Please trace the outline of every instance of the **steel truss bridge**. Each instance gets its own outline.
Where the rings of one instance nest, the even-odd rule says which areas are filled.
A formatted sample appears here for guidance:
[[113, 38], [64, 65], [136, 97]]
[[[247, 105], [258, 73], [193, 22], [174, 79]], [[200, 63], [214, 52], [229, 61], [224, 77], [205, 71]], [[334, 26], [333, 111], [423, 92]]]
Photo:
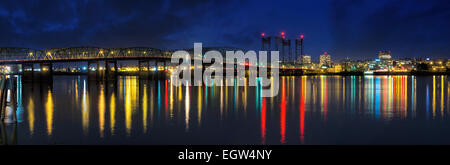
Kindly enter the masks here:
[[144, 47], [118, 48], [110, 48], [88, 47], [71, 47], [69, 48], [58, 48], [38, 50], [34, 49], [24, 48], [0, 48], [0, 64], [11, 64], [34, 63], [68, 62], [85, 61], [119, 60], [135, 60], [146, 59], [169, 60], [173, 51], [169, 50], [164, 50], [152, 48]]
[[[170, 62], [171, 56], [174, 50], [163, 50], [154, 48], [144, 47], [116, 48], [85, 47], [71, 47], [69, 48], [57, 48], [40, 50], [27, 48], [0, 48], [0, 65], [22, 65], [22, 71], [25, 67], [29, 67], [33, 68], [33, 64], [38, 64], [42, 67], [47, 67], [51, 72], [53, 71], [52, 67], [54, 63], [84, 62], [88, 62], [88, 66], [94, 62], [99, 68], [99, 62], [104, 60], [108, 72], [110, 63], [114, 63], [114, 71], [117, 71], [117, 61], [126, 60], [138, 60], [139, 69], [150, 66], [150, 61], [159, 62], [163, 62], [165, 67]], [[239, 50], [239, 49], [228, 47], [211, 47], [207, 48], [203, 48], [203, 53], [212, 50], [216, 50], [220, 52], [224, 55], [226, 51], [234, 50]], [[280, 73], [291, 72], [294, 74], [303, 72], [300, 68], [293, 67], [291, 68], [280, 68]], [[185, 50], [191, 55], [193, 55], [193, 49]], [[34, 69], [30, 70], [34, 72]]]

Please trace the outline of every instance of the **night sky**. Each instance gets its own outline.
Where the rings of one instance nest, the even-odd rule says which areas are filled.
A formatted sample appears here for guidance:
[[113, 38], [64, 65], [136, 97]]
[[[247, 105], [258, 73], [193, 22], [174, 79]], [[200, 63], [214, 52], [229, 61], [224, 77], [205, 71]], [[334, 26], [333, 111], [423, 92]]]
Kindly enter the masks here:
[[209, 1], [205, 0], [193, 1], [166, 1], [146, 0], [141, 1], [87, 0], [1, 0], [0, 5], [0, 47], [26, 47], [40, 49], [47, 48], [81, 46], [112, 47], [134, 47], [139, 46], [166, 49], [191, 48], [194, 42], [203, 42], [203, 46], [228, 46], [247, 49], [260, 49], [260, 33], [264, 32], [269, 35], [277, 35], [284, 30], [289, 38], [297, 38], [301, 34], [305, 34], [305, 54], [313, 55], [313, 60], [317, 61], [320, 54], [325, 51], [332, 55], [333, 61], [349, 57], [355, 59], [375, 59], [379, 50], [391, 50], [393, 58], [416, 57], [425, 57], [448, 58], [450, 53], [450, 0], [372, 0], [368, 1], [358, 0], [294, 0], [290, 1], [274, 0], [270, 1], [260, 0], [239, 1], [225, 0]]

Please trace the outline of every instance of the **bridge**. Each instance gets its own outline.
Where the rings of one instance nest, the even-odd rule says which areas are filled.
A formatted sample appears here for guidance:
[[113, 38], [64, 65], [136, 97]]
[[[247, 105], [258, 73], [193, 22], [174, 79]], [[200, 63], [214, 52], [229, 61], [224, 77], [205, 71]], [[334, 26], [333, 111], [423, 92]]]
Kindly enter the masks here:
[[[58, 63], [81, 62], [87, 62], [88, 66], [91, 64], [97, 64], [96, 72], [100, 72], [99, 65], [100, 67], [100, 62], [104, 62], [105, 66], [103, 72], [107, 75], [111, 73], [118, 73], [117, 63], [118, 61], [131, 60], [135, 60], [139, 61], [139, 68], [146, 64], [148, 65], [144, 67], [149, 67], [151, 61], [153, 61], [157, 64], [163, 62], [165, 67], [169, 61], [173, 51], [169, 50], [163, 50], [154, 48], [144, 47], [116, 48], [85, 47], [71, 47], [69, 48], [58, 48], [38, 50], [27, 48], [0, 48], [0, 65], [12, 65], [15, 67], [21, 67], [22, 74], [28, 74], [25, 72], [31, 72], [32, 76], [36, 70], [35, 64], [39, 64], [40, 69], [38, 70], [48, 72], [50, 75], [53, 74], [53, 64]], [[89, 69], [87, 69], [88, 72], [93, 72]], [[110, 67], [111, 62], [113, 67]]]
[[[27, 48], [0, 48], [0, 65], [12, 65], [21, 69], [22, 74], [26, 74], [30, 71], [32, 76], [36, 70], [35, 64], [39, 64], [39, 71], [44, 71], [51, 75], [53, 74], [53, 64], [58, 63], [83, 62], [87, 62], [88, 68], [92, 64], [96, 64], [96, 70], [87, 69], [88, 73], [94, 72], [97, 75], [102, 74], [107, 77], [112, 73], [116, 74], [118, 70], [117, 65], [117, 61], [133, 60], [138, 61], [139, 72], [144, 71], [149, 71], [151, 62], [155, 63], [156, 67], [160, 67], [158, 64], [163, 63], [165, 69], [170, 62], [171, 56], [174, 50], [163, 50], [154, 48], [144, 47], [116, 48], [84, 47], [72, 47], [68, 48], [58, 48], [38, 50]], [[227, 51], [232, 50], [243, 50], [230, 47], [205, 47], [202, 51], [217, 50], [223, 54]], [[291, 67], [289, 68], [279, 68], [283, 71], [280, 73], [289, 73], [296, 74], [303, 71], [297, 67]], [[105, 66], [101, 72], [100, 68], [100, 62], [104, 63]], [[186, 50], [191, 54], [193, 54], [193, 49]]]
[[32, 49], [26, 48], [0, 48], [0, 65], [9, 64], [37, 63], [52, 62], [65, 62], [88, 61], [111, 60], [128, 60], [151, 59], [162, 59], [160, 60], [170, 59], [171, 55], [173, 51], [167, 50], [163, 50], [152, 48], [143, 47], [121, 48], [110, 48], [88, 47], [72, 47], [70, 48], [59, 48], [39, 50]]

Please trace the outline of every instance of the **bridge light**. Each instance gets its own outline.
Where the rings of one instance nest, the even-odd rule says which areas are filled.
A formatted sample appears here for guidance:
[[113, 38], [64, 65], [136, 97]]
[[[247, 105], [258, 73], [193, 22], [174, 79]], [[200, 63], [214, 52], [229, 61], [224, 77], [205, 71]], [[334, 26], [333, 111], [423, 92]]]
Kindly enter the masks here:
[[111, 51], [111, 54], [114, 54], [114, 51]]
[[53, 58], [51, 54], [51, 52], [47, 52], [47, 56], [50, 56], [48, 57]]
[[29, 52], [29, 55], [32, 56], [33, 54], [33, 52]]
[[129, 50], [128, 53], [129, 54], [132, 52]]
[[265, 33], [261, 33], [261, 36], [264, 37], [265, 37]]
[[103, 50], [99, 50], [101, 51], [98, 53], [103, 54]]
[[302, 35], [301, 33], [300, 38], [303, 39], [304, 37], [303, 33]]
[[281, 32], [281, 35], [284, 36], [285, 34], [285, 32]]

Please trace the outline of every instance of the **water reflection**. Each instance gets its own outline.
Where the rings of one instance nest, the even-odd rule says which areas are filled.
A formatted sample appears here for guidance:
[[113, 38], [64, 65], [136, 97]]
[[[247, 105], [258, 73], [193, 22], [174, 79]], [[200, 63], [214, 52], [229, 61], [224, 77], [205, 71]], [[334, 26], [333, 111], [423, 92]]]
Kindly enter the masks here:
[[[24, 82], [17, 86], [22, 93], [18, 94], [18, 105], [26, 107], [23, 113], [24, 118], [19, 122], [26, 123], [18, 126], [19, 144], [52, 144], [56, 143], [71, 144], [375, 144], [419, 143], [430, 144], [450, 144], [450, 133], [445, 132], [450, 124], [447, 106], [450, 102], [450, 88], [447, 76], [432, 76], [428, 77], [404, 76], [321, 76], [281, 77], [279, 96], [271, 98], [260, 97], [262, 88], [259, 78], [256, 86], [206, 87], [170, 86], [170, 80], [145, 80], [130, 76], [108, 81], [91, 81], [83, 76], [55, 76], [53, 83]], [[408, 142], [396, 140], [401, 137], [408, 137]], [[7, 124], [3, 130], [9, 133]], [[248, 83], [248, 79], [243, 80]]]
[[281, 95], [280, 112], [280, 131], [281, 137], [280, 141], [283, 145], [286, 141], [286, 136], [285, 138], [286, 128], [286, 90], [285, 85], [286, 87], [285, 77], [282, 77], [281, 80]]
[[116, 99], [115, 99], [116, 97], [114, 91], [111, 95], [110, 100], [110, 105], [109, 109], [110, 113], [110, 119], [109, 117], [110, 123], [110, 131], [113, 136], [115, 132], [115, 125], [116, 121], [115, 117], [116, 109]]
[[83, 80], [83, 84], [82, 99], [82, 104], [81, 102], [82, 108], [81, 107], [82, 117], [82, 124], [83, 132], [86, 136], [88, 134], [89, 122], [89, 108], [90, 110], [89, 103], [89, 95], [87, 87], [86, 80]]
[[148, 115], [148, 103], [147, 92], [148, 94], [147, 90], [147, 86], [148, 85], [144, 84], [143, 91], [143, 97], [141, 102], [142, 108], [142, 115], [143, 131], [145, 133], [147, 133]]
[[104, 137], [105, 121], [105, 102], [104, 89], [104, 85], [102, 84], [98, 85], [100, 86], [99, 90], [100, 92], [98, 102], [99, 123], [100, 135], [101, 139], [102, 138]]
[[301, 82], [300, 95], [301, 95], [300, 100], [300, 141], [303, 145], [304, 143], [304, 138], [305, 120], [305, 109], [306, 91], [306, 76], [302, 76], [301, 78]]
[[47, 128], [47, 132], [49, 136], [51, 136], [53, 132], [53, 117], [54, 113], [53, 104], [53, 99], [51, 90], [49, 88], [47, 95], [47, 99], [45, 105], [46, 118]]
[[33, 135], [34, 133], [35, 116], [35, 112], [34, 109], [35, 111], [34, 102], [32, 96], [33, 95], [30, 95], [28, 100], [28, 104], [27, 108], [28, 112], [27, 115], [28, 113], [28, 119], [30, 135]]

